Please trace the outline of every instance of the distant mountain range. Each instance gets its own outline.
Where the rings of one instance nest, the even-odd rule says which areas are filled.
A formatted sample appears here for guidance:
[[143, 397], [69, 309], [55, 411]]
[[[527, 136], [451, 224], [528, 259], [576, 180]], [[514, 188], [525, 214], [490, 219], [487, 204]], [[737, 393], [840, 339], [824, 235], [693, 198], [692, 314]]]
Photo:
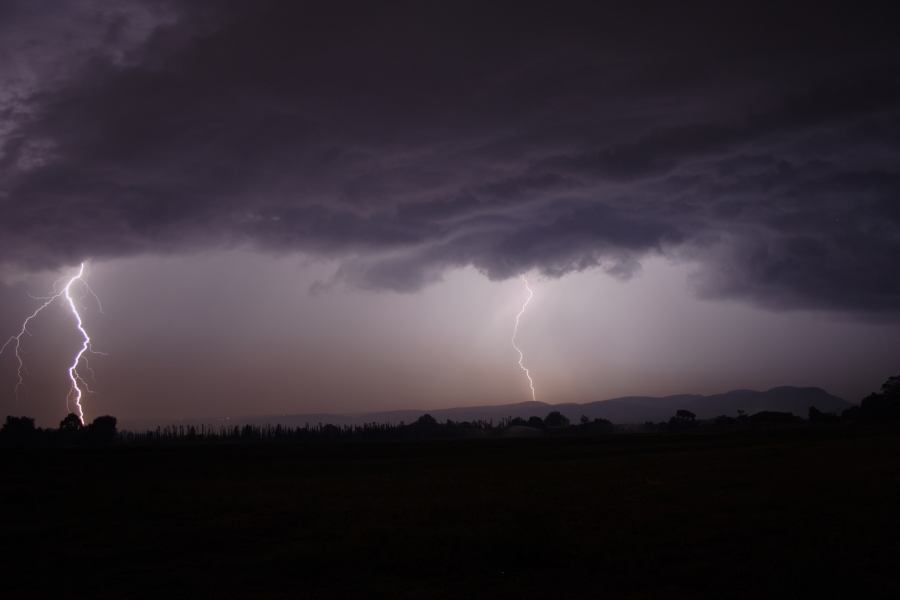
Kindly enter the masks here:
[[[584, 415], [590, 419], [603, 418], [618, 424], [630, 424], [666, 421], [680, 409], [686, 409], [696, 414], [699, 419], [713, 418], [720, 415], [737, 416], [740, 410], [749, 415], [761, 411], [789, 412], [805, 418], [810, 407], [814, 406], [821, 411], [839, 413], [851, 405], [819, 388], [782, 386], [765, 391], [735, 390], [715, 395], [676, 395], [660, 397], [629, 396], [581, 404], [574, 403], [552, 404], [541, 402], [526, 402], [504, 405], [476, 406], [427, 410], [403, 410], [353, 414], [329, 414], [325, 413], [263, 416], [211, 420], [195, 419], [180, 421], [176, 424], [281, 424], [287, 426], [297, 426], [322, 424], [347, 425], [376, 422], [396, 424], [402, 422], [411, 423], [427, 412], [437, 420], [470, 421], [474, 420], [495, 421], [510, 417], [546, 416], [551, 411], [558, 411], [575, 423]], [[149, 422], [125, 421], [124, 428], [139, 429], [149, 427]]]

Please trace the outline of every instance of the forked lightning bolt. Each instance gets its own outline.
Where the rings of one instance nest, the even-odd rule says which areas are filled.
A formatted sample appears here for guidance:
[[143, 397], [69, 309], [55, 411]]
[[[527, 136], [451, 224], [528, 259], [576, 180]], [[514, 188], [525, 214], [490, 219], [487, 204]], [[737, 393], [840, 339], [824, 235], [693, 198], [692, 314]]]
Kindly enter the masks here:
[[69, 395], [66, 399], [73, 398], [75, 403], [80, 421], [84, 424], [83, 408], [81, 402], [83, 394], [82, 390], [79, 386], [79, 381], [83, 381], [80, 375], [78, 374], [77, 369], [84, 355], [90, 348], [91, 340], [83, 325], [83, 321], [75, 303], [71, 295], [71, 286], [76, 281], [81, 280], [84, 270], [84, 263], [81, 263], [78, 274], [69, 281], [64, 289], [65, 297], [67, 301], [75, 319], [77, 328], [82, 336], [82, 344], [79, 350], [75, 356], [72, 363], [68, 369], [68, 373], [71, 384]]
[[531, 392], [532, 400], [536, 401], [536, 394], [533, 380], [529, 370], [524, 364], [524, 354], [516, 342], [520, 321], [533, 297], [534, 293], [530, 286], [526, 277], [522, 274], [521, 279], [528, 293], [528, 295], [520, 310], [516, 316], [514, 329], [511, 341], [513, 347], [519, 355], [518, 364], [528, 380]]
[[84, 379], [77, 370], [82, 363], [89, 369], [85, 355], [91, 350], [91, 339], [84, 326], [82, 318], [72, 294], [72, 285], [80, 281], [95, 299], [97, 297], [83, 279], [85, 264], [81, 263], [78, 272], [68, 280], [62, 290], [50, 296], [40, 299], [44, 302], [24, 320], [18, 333], [10, 337], [0, 348], [0, 356], [7, 348], [12, 347], [17, 361], [17, 382], [15, 388], [15, 394], [18, 399], [19, 390], [24, 382], [25, 364], [20, 351], [23, 337], [29, 333], [28, 328], [31, 321], [57, 300], [64, 299], [74, 317], [77, 329], [82, 337], [82, 342], [80, 347], [67, 371], [70, 382], [70, 388], [66, 398], [67, 404], [73, 399], [78, 417], [84, 425], [84, 413], [81, 401], [83, 397], [83, 390], [90, 391]]

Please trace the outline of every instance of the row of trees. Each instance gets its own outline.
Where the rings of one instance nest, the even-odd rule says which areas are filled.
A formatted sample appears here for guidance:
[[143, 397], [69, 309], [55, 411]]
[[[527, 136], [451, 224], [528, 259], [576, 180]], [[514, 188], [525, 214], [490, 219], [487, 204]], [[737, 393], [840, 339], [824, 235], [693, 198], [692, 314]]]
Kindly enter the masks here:
[[36, 428], [33, 418], [8, 416], [0, 432], [0, 442], [15, 445], [69, 445], [73, 444], [104, 445], [114, 442], [117, 438], [117, 418], [108, 415], [98, 417], [88, 425], [83, 424], [77, 415], [70, 413], [61, 421], [58, 429], [46, 429]]
[[[251, 442], [270, 441], [279, 442], [351, 440], [359, 441], [437, 439], [464, 439], [498, 437], [524, 427], [540, 433], [564, 432], [573, 430], [567, 418], [556, 410], [543, 418], [535, 416], [525, 420], [518, 418], [508, 418], [497, 421], [447, 421], [439, 422], [429, 414], [424, 414], [412, 423], [389, 424], [372, 422], [359, 425], [338, 426], [326, 423], [306, 424], [300, 427], [276, 425], [207, 426], [181, 425], [158, 427], [154, 430], [142, 432], [123, 432], [118, 436], [125, 442], [158, 442], [231, 441]], [[580, 426], [573, 429], [585, 431], [590, 427], [594, 432], [599, 427], [610, 433], [615, 429], [611, 422], [603, 420], [589, 422], [584, 418]]]
[[[116, 419], [111, 416], [101, 416], [85, 427], [76, 415], [70, 414], [61, 422], [58, 429], [38, 429], [31, 418], [8, 416], [0, 432], [0, 445], [68, 445], [72, 444], [103, 445], [116, 441], [127, 443], [260, 442], [306, 442], [344, 440], [458, 439], [539, 435], [604, 435], [626, 430], [604, 419], [590, 419], [583, 415], [575, 425], [559, 411], [552, 411], [544, 417], [508, 418], [496, 422], [490, 421], [439, 422], [427, 413], [410, 424], [369, 423], [360, 425], [339, 426], [320, 423], [298, 427], [286, 427], [281, 425], [205, 426], [184, 425], [161, 427], [145, 432], [117, 432]], [[868, 395], [860, 405], [849, 408], [840, 415], [822, 412], [811, 406], [806, 421], [790, 413], [765, 411], [749, 415], [741, 413], [736, 417], [722, 416], [708, 420], [699, 420], [694, 413], [680, 408], [667, 422], [642, 424], [637, 430], [651, 432], [676, 432], [701, 428], [713, 431], [843, 423], [900, 421], [900, 376], [887, 379], [880, 392]]]
[[[802, 424], [803, 420], [789, 413], [764, 412], [735, 418], [722, 416], [711, 420], [699, 420], [688, 410], [679, 410], [668, 422], [644, 424], [636, 428], [622, 428], [605, 419], [590, 419], [583, 415], [577, 424], [572, 424], [566, 416], [555, 410], [544, 417], [509, 418], [496, 422], [489, 421], [439, 422], [427, 413], [410, 424], [372, 423], [342, 426], [320, 423], [294, 427], [278, 425], [243, 425], [213, 427], [205, 425], [172, 425], [141, 432], [117, 431], [115, 418], [111, 416], [99, 417], [84, 427], [76, 415], [68, 415], [57, 429], [37, 429], [32, 418], [8, 416], [0, 432], [0, 445], [106, 445], [116, 441], [127, 444], [192, 443], [209, 442], [242, 443], [277, 442], [286, 443], [332, 441], [422, 440], [427, 439], [471, 439], [495, 437], [523, 437], [563, 435], [608, 435], [620, 431], [677, 432], [699, 428], [725, 430]], [[825, 415], [812, 408], [810, 412], [810, 423], [841, 419], [833, 415]]]
[[367, 423], [360, 425], [339, 426], [321, 423], [292, 427], [277, 425], [246, 425], [237, 426], [178, 425], [161, 427], [143, 432], [117, 431], [117, 420], [111, 416], [101, 416], [85, 427], [76, 415], [70, 414], [61, 422], [58, 429], [41, 429], [36, 427], [33, 418], [8, 416], [0, 432], [0, 445], [104, 445], [115, 441], [126, 443], [258, 442], [303, 442], [347, 440], [461, 439], [496, 437], [528, 430], [538, 433], [611, 433], [616, 429], [611, 422], [601, 419], [591, 421], [583, 416], [578, 426], [572, 426], [567, 418], [556, 410], [543, 417], [534, 416], [528, 419], [508, 418], [498, 422], [488, 421], [439, 422], [427, 413], [410, 424]]
[[895, 421], [900, 420], [900, 376], [890, 377], [882, 386], [879, 393], [873, 393], [864, 398], [859, 406], [852, 407], [842, 412], [842, 417], [846, 419], [864, 421]]

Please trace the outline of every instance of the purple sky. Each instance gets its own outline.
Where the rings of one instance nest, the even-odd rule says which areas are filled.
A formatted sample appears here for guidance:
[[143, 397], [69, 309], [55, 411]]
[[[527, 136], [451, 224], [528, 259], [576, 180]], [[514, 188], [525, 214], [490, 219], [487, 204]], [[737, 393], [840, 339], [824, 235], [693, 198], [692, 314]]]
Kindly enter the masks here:
[[[900, 327], [900, 50], [891, 20], [874, 8], [810, 2], [682, 7], [666, 2], [484, 3], [83, 2], [21, 1], [0, 5], [0, 324], [10, 335], [59, 276], [90, 260], [89, 280], [104, 301], [104, 315], [84, 296], [84, 315], [96, 342], [94, 391], [86, 400], [88, 417], [107, 412], [126, 418], [372, 410], [520, 401], [528, 396], [508, 339], [523, 294], [517, 275], [528, 272], [537, 291], [520, 336], [542, 400], [550, 402], [791, 384], [818, 385], [854, 401], [896, 372]], [[0, 357], [0, 408], [51, 423], [65, 413], [65, 362], [79, 342], [63, 307], [54, 307], [25, 342], [30, 372], [22, 396], [14, 400], [15, 364], [9, 353]]]

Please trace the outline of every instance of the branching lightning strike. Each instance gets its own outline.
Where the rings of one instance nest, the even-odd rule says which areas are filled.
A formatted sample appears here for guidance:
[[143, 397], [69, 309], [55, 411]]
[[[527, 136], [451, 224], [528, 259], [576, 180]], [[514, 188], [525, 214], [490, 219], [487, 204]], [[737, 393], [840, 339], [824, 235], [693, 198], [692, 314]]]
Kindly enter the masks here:
[[21, 352], [22, 339], [26, 334], [30, 335], [28, 328], [29, 324], [42, 312], [57, 300], [64, 299], [75, 319], [76, 327], [83, 339], [80, 347], [67, 371], [70, 382], [70, 388], [66, 398], [67, 406], [73, 399], [76, 409], [78, 418], [84, 425], [84, 413], [81, 401], [85, 390], [90, 392], [90, 388], [78, 370], [79, 366], [83, 364], [90, 370], [85, 354], [91, 351], [91, 339], [84, 326], [83, 320], [72, 294], [72, 286], [79, 281], [99, 303], [99, 299], [83, 279], [85, 267], [85, 263], [81, 263], [78, 272], [68, 280], [65, 286], [58, 292], [47, 297], [37, 298], [43, 301], [23, 322], [19, 332], [15, 335], [9, 337], [0, 348], [0, 356], [11, 346], [17, 361], [17, 382], [15, 388], [15, 394], [18, 399], [19, 391], [24, 382], [24, 375], [27, 371]]
[[528, 293], [527, 297], [515, 319], [515, 324], [511, 341], [513, 347], [519, 355], [518, 361], [518, 365], [525, 375], [528, 380], [531, 392], [532, 401], [536, 401], [536, 394], [533, 380], [529, 370], [524, 364], [524, 354], [516, 342], [520, 321], [534, 295], [534, 293], [528, 282], [526, 276], [522, 275], [521, 279]]

